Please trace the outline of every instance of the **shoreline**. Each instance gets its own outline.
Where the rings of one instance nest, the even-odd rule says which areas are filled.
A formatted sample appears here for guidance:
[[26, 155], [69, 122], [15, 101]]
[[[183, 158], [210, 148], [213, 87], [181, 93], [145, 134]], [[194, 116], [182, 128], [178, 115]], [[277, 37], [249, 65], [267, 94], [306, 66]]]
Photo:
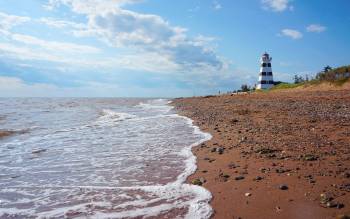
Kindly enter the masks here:
[[209, 133], [214, 137], [210, 140], [202, 143], [191, 150], [197, 158], [197, 171], [187, 179], [188, 184], [198, 180], [203, 181], [203, 187], [210, 191], [213, 197], [210, 203], [214, 210], [213, 218], [334, 218], [340, 215], [350, 213], [350, 144], [350, 129], [348, 125], [350, 104], [350, 95], [348, 91], [294, 91], [290, 92], [276, 92], [234, 96], [228, 95], [209, 97], [185, 98], [175, 99], [172, 103], [179, 114], [194, 120], [193, 125], [199, 127], [201, 131]]

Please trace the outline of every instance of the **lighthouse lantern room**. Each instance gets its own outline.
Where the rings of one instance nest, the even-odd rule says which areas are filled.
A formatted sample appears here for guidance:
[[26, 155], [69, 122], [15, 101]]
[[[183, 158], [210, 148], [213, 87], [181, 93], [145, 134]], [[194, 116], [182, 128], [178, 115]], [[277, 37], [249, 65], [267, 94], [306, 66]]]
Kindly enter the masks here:
[[271, 63], [272, 59], [273, 58], [269, 56], [269, 54], [265, 52], [262, 56], [261, 59], [261, 66], [259, 76], [259, 80], [256, 88], [259, 89], [269, 89], [273, 87], [274, 85], [272, 70]]

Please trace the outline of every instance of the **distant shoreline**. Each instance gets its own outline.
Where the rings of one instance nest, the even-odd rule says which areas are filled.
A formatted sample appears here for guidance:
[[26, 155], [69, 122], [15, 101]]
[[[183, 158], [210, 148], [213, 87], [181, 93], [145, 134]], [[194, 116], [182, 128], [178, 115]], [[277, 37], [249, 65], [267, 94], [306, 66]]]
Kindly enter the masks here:
[[194, 120], [194, 124], [200, 127], [202, 131], [211, 133], [213, 137], [210, 141], [204, 142], [192, 150], [197, 157], [197, 172], [188, 178], [189, 183], [201, 181], [204, 187], [214, 195], [211, 204], [215, 212], [212, 218], [334, 218], [338, 215], [345, 214], [350, 212], [350, 141], [350, 90], [317, 91], [313, 90], [294, 90], [283, 92], [256, 93], [244, 95], [228, 95], [174, 99], [172, 104], [179, 113]]

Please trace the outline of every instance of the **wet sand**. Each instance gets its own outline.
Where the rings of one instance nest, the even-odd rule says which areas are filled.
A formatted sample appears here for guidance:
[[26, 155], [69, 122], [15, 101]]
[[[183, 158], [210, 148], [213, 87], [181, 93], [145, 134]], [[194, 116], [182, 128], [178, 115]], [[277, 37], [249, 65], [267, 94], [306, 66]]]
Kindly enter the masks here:
[[212, 134], [213, 138], [193, 149], [198, 161], [198, 168], [195, 174], [189, 177], [188, 181], [201, 184], [213, 194], [211, 204], [215, 211], [213, 218], [282, 218], [286, 219], [307, 218], [336, 218], [343, 214], [350, 214], [350, 90], [319, 91], [315, 90], [296, 90], [276, 92], [178, 99], [173, 102], [179, 113], [192, 118], [201, 129]]

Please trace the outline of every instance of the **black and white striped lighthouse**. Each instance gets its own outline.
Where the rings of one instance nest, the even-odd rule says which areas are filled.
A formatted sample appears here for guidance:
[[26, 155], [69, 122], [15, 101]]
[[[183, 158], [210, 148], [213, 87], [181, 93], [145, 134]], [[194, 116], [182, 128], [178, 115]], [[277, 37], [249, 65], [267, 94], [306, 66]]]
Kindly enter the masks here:
[[259, 80], [256, 88], [259, 89], [269, 89], [274, 86], [273, 76], [272, 71], [271, 63], [272, 59], [272, 57], [270, 57], [268, 53], [265, 52], [262, 56], [261, 59], [261, 65], [259, 77]]

